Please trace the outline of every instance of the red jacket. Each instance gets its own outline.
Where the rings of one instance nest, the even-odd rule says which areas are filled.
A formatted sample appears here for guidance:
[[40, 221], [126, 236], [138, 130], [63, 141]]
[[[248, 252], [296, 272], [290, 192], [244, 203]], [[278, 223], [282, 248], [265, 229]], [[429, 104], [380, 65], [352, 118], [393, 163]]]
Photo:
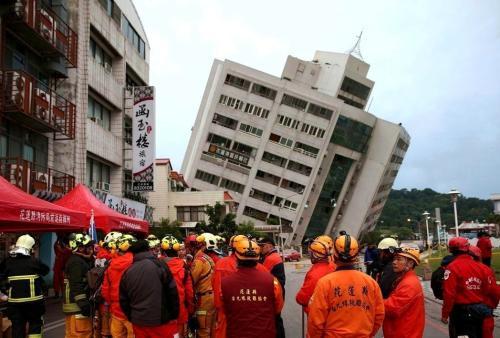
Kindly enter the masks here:
[[422, 288], [419, 279], [413, 270], [406, 273], [386, 300], [384, 300], [385, 312], [385, 317], [383, 325], [383, 333], [385, 338], [397, 338], [401, 337], [410, 338], [422, 338], [425, 326], [425, 318], [424, 297]]
[[127, 319], [120, 306], [119, 297], [119, 291], [121, 278], [123, 274], [133, 263], [133, 254], [129, 252], [125, 253], [125, 254], [116, 256], [111, 260], [109, 265], [105, 272], [101, 292], [104, 299], [109, 305], [111, 314], [120, 319]]
[[335, 271], [335, 266], [333, 262], [319, 262], [312, 265], [305, 277], [304, 282], [301, 288], [296, 295], [296, 302], [304, 307], [304, 311], [307, 313], [309, 312], [308, 305], [317, 283], [321, 278], [331, 272]]
[[481, 257], [484, 258], [491, 258], [492, 254], [492, 244], [490, 238], [488, 237], [482, 236], [484, 237], [479, 238], [477, 242], [477, 246], [481, 251]]
[[486, 297], [485, 298], [484, 302], [488, 307], [495, 310], [500, 300], [500, 287], [496, 283], [496, 277], [493, 269], [484, 264], [481, 263], [480, 266], [484, 271], [487, 276], [489, 276], [489, 278], [491, 282], [490, 288]]
[[186, 268], [186, 264], [183, 259], [176, 257], [171, 258], [169, 257], [162, 258], [168, 266], [173, 276], [176, 283], [177, 288], [179, 297], [179, 315], [177, 321], [180, 325], [181, 324], [187, 323], [190, 311], [192, 314], [194, 307], [194, 295], [191, 278]]
[[222, 258], [216, 253], [210, 250], [205, 253], [208, 255], [211, 259], [212, 257], [213, 262], [216, 263]]
[[443, 293], [443, 298], [442, 318], [448, 318], [454, 305], [459, 304], [463, 305], [484, 302], [491, 289], [492, 280], [481, 266], [481, 263], [475, 262], [471, 256], [467, 254], [460, 254], [447, 266], [444, 274]]

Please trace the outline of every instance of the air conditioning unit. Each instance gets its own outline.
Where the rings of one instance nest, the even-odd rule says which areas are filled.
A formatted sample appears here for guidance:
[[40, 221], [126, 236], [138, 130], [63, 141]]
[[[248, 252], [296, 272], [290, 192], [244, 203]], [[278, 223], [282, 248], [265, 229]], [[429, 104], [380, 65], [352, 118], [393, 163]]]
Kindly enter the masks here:
[[37, 118], [42, 120], [46, 122], [49, 122], [49, 109], [51, 98], [49, 94], [49, 93], [42, 89], [38, 88], [36, 88], [36, 96], [35, 103], [36, 101], [35, 113]]
[[42, 9], [40, 11], [41, 16], [40, 29], [40, 33], [44, 39], [45, 39], [51, 43], [53, 43], [54, 36], [53, 35], [54, 21], [53, 17], [50, 16], [49, 13]]
[[108, 192], [110, 191], [110, 183], [106, 182], [97, 182], [96, 185], [96, 189]]

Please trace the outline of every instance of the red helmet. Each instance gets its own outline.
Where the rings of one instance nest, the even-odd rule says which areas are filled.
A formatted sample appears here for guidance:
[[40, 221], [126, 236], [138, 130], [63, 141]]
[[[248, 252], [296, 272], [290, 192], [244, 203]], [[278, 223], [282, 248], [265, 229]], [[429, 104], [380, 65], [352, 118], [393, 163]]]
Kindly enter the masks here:
[[193, 234], [192, 235], [188, 235], [185, 239], [184, 242], [186, 245], [195, 244], [196, 242], [197, 235]]
[[481, 251], [477, 246], [471, 245], [469, 248], [469, 254], [475, 259], [480, 260], [481, 258]]
[[450, 240], [448, 245], [450, 250], [451, 251], [455, 251], [468, 252], [469, 250], [469, 246], [470, 246], [467, 238], [461, 237], [455, 237], [451, 239]]

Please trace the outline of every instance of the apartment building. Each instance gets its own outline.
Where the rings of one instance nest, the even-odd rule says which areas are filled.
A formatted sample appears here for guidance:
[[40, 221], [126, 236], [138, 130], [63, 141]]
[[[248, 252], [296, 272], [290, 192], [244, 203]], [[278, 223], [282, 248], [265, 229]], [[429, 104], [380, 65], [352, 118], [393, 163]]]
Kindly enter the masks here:
[[299, 245], [303, 239], [325, 233], [334, 234], [344, 229], [356, 236], [373, 228], [376, 224], [409, 145], [410, 137], [401, 125], [382, 120], [365, 110], [374, 84], [368, 77], [369, 64], [350, 54], [317, 51], [311, 62], [289, 56], [280, 78], [228, 60], [214, 61], [190, 139], [182, 167], [184, 178], [190, 186], [198, 190], [229, 190], [237, 203], [237, 222], [250, 221], [257, 225], [276, 224], [281, 226], [287, 245]]
[[231, 195], [228, 191], [221, 190], [203, 191], [192, 191], [189, 187], [184, 179], [183, 175], [173, 170], [169, 159], [156, 159], [154, 173], [155, 191], [149, 193], [149, 203], [154, 208], [153, 215], [153, 219], [155, 223], [159, 223], [163, 219], [167, 219], [170, 221], [177, 221], [181, 223], [181, 227], [185, 229], [190, 229], [195, 227], [197, 223], [203, 221], [208, 222], [208, 216], [205, 211], [207, 205], [213, 206], [217, 203], [224, 205], [224, 214], [234, 212], [234, 201]]

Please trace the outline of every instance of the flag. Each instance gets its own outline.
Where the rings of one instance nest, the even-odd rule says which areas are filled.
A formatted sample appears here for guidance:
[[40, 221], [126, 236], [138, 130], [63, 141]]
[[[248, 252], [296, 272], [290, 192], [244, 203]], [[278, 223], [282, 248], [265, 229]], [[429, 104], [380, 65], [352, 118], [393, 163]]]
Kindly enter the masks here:
[[91, 213], [89, 228], [89, 232], [88, 230], [90, 236], [93, 241], [97, 241], [97, 233], [95, 225], [94, 216], [94, 212], [92, 208]]

